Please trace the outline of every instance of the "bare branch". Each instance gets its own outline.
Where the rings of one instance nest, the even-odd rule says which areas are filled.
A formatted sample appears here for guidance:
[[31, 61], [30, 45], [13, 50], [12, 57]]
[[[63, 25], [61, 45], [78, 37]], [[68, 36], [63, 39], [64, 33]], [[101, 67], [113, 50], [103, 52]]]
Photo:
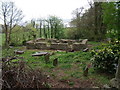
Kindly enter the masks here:
[[6, 37], [6, 42], [10, 42], [10, 35], [12, 30], [19, 22], [20, 21], [21, 21], [23, 17], [22, 12], [22, 11], [17, 8], [16, 7], [14, 4], [14, 2], [2, 2], [1, 9], [0, 7], [1, 11], [0, 9], [0, 15], [1, 15], [0, 19], [3, 20], [5, 29]]
[[93, 4], [92, 1], [87, 0], [87, 1], [91, 8], [93, 8]]

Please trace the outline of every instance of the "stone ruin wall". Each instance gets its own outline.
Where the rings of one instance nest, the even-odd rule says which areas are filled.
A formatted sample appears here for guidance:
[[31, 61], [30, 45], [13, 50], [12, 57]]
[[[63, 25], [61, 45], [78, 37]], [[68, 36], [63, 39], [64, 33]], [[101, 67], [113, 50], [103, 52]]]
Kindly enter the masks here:
[[27, 49], [33, 49], [48, 50], [60, 50], [71, 51], [72, 50], [77, 51], [87, 48], [87, 41], [89, 40], [85, 39], [81, 40], [76, 40], [62, 39], [59, 40], [55, 39], [47, 39], [39, 38], [35, 40], [28, 41], [26, 44]]

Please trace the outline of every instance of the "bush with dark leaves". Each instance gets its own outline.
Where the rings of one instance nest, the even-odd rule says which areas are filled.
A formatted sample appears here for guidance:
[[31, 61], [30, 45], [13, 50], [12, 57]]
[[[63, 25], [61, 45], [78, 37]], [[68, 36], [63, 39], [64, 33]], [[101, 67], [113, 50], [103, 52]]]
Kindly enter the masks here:
[[103, 49], [97, 50], [92, 50], [91, 54], [93, 55], [93, 58], [91, 59], [93, 63], [93, 65], [97, 71], [98, 70], [103, 71], [107, 73], [115, 73], [116, 71], [116, 69], [118, 65], [118, 61], [120, 54], [120, 41], [116, 40], [117, 41], [113, 41], [107, 45], [104, 46]]

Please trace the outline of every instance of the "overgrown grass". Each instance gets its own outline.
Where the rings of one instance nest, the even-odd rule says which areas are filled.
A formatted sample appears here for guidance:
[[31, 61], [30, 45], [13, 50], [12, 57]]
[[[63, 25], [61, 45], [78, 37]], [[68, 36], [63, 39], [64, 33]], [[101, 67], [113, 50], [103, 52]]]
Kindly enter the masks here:
[[101, 49], [105, 46], [109, 44], [108, 42], [104, 43], [106, 42], [98, 42], [92, 41], [88, 41], [88, 45], [91, 45], [92, 46], [91, 49], [97, 50]]
[[90, 41], [88, 41], [88, 44], [94, 45], [98, 45], [102, 44], [102, 42]]
[[[51, 76], [52, 77], [57, 78], [59, 80], [69, 79], [73, 78], [87, 80], [85, 79], [94, 78], [96, 83], [97, 82], [98, 82], [102, 84], [108, 84], [109, 82], [109, 78], [110, 80], [109, 76], [100, 74], [95, 72], [94, 69], [95, 68], [91, 68], [90, 67], [89, 72], [88, 78], [84, 77], [83, 74], [83, 69], [86, 65], [91, 63], [90, 59], [92, 58], [91, 53], [89, 52], [84, 52], [80, 51], [72, 52], [56, 51], [51, 51], [43, 50], [48, 52], [50, 52], [48, 53], [54, 52], [54, 54], [50, 56], [50, 60], [48, 64], [45, 63], [44, 56], [34, 57], [31, 55], [36, 52], [40, 51], [42, 50], [27, 50], [23, 47], [14, 47], [16, 48], [12, 48], [8, 50], [3, 50], [4, 54], [3, 52], [3, 57], [4, 57], [6, 52], [7, 52], [7, 56], [12, 56], [13, 50], [24, 50], [25, 52], [25, 53], [21, 55], [18, 55], [16, 56], [23, 57], [25, 58], [22, 60], [26, 61], [29, 66], [33, 68], [39, 68], [45, 73]], [[58, 66], [53, 66], [53, 60], [56, 58], [58, 58]], [[72, 85], [75, 83], [72, 82], [67, 84]], [[13, 55], [15, 55], [14, 53]], [[62, 75], [63, 73], [63, 77]]]

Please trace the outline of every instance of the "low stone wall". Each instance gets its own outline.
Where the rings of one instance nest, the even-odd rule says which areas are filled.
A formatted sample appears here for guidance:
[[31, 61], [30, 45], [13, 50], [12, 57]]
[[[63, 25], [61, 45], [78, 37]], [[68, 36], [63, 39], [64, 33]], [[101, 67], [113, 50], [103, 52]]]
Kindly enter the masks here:
[[47, 39], [46, 41], [49, 43], [59, 43], [59, 40], [55, 39]]
[[73, 40], [63, 39], [59, 40], [55, 39], [43, 39], [39, 38], [34, 41], [28, 41], [26, 44], [27, 49], [34, 49], [49, 50], [63, 50], [67, 51], [72, 50], [77, 51], [81, 50], [85, 48], [87, 48], [87, 42], [88, 40], [87, 39], [81, 40]]
[[87, 43], [88, 39], [84, 39], [84, 41], [83, 39], [81, 43], [87, 45]]
[[34, 41], [36, 42], [46, 42], [46, 39], [42, 38], [39, 38]]
[[36, 44], [36, 49], [47, 50], [48, 48], [45, 42], [36, 42], [35, 46]]
[[61, 50], [68, 50], [69, 49], [68, 44], [69, 43], [59, 43], [58, 46], [58, 48], [56, 49]]
[[65, 39], [62, 39], [58, 41], [61, 43], [68, 43], [69, 40]]
[[36, 47], [35, 43], [31, 41], [28, 41], [26, 44], [27, 49], [35, 49]]
[[83, 50], [83, 49], [87, 48], [87, 45], [80, 43], [74, 43], [72, 46], [72, 50], [77, 51]]
[[53, 50], [58, 50], [58, 43], [53, 43], [50, 45], [50, 49]]

